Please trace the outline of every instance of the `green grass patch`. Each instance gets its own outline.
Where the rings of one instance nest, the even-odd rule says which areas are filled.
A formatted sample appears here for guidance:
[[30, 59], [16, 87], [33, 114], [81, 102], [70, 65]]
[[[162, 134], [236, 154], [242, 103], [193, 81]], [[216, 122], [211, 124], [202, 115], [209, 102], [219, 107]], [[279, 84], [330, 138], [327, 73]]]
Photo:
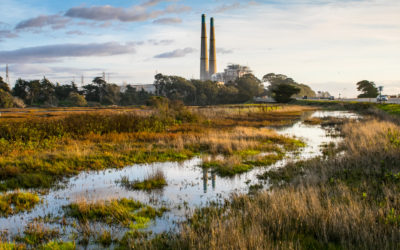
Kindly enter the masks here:
[[273, 154], [270, 154], [262, 156], [254, 157], [254, 159], [245, 161], [246, 164], [254, 166], [266, 166], [271, 165], [277, 162], [278, 161], [283, 159], [285, 155], [281, 153], [277, 154], [271, 153]]
[[20, 212], [29, 211], [34, 208], [36, 204], [40, 203], [40, 199], [38, 195], [27, 192], [15, 192], [11, 193], [0, 195], [0, 216], [7, 216], [19, 213]]
[[128, 227], [137, 224], [143, 224], [144, 221], [148, 222], [150, 220], [161, 216], [166, 210], [165, 208], [157, 209], [145, 205], [135, 200], [123, 198], [119, 200], [104, 201], [95, 203], [90, 203], [82, 202], [69, 204], [68, 206], [64, 207], [65, 214], [67, 217], [71, 217], [83, 222], [90, 221], [97, 221], [105, 223], [109, 225], [114, 225], [116, 224], [121, 226]]
[[0, 242], [0, 249], [3, 250], [25, 250], [26, 248], [26, 246], [22, 244], [12, 243], [6, 243]]
[[23, 237], [19, 236], [17, 238], [18, 241], [23, 242], [29, 245], [37, 247], [50, 241], [60, 236], [60, 234], [59, 230], [55, 229], [46, 228], [39, 224], [28, 224], [25, 228]]
[[146, 190], [161, 189], [168, 184], [167, 183], [164, 173], [160, 170], [159, 169], [154, 172], [148, 175], [145, 180], [141, 181], [137, 180], [135, 181], [131, 181], [130, 182], [129, 177], [126, 176], [122, 177], [119, 183], [123, 186], [128, 189], [139, 190]]
[[203, 163], [202, 167], [205, 168], [210, 168], [218, 174], [219, 176], [223, 177], [232, 176], [250, 171], [253, 167], [252, 165], [242, 164], [233, 164], [233, 165], [219, 161], [212, 161], [204, 163]]
[[74, 242], [69, 242], [55, 241], [51, 241], [41, 247], [43, 248], [41, 249], [46, 250], [75, 250], [76, 248], [76, 246]]
[[399, 115], [400, 117], [400, 104], [378, 104], [377, 107], [382, 110], [390, 114], [395, 115]]

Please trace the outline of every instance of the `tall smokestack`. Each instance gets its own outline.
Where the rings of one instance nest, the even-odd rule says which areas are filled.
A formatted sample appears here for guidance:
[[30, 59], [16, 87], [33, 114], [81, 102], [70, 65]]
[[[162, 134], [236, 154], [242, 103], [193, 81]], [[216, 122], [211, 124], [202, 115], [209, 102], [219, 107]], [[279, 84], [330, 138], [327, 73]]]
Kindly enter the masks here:
[[206, 22], [206, 16], [204, 13], [202, 16], [202, 25], [201, 44], [201, 55], [200, 74], [200, 80], [204, 80], [203, 81], [208, 79], [209, 73], [207, 50], [207, 41]]
[[211, 76], [216, 73], [217, 73], [216, 56], [215, 36], [214, 19], [214, 18], [211, 18], [210, 23], [210, 42], [209, 61], [209, 77], [211, 80]]

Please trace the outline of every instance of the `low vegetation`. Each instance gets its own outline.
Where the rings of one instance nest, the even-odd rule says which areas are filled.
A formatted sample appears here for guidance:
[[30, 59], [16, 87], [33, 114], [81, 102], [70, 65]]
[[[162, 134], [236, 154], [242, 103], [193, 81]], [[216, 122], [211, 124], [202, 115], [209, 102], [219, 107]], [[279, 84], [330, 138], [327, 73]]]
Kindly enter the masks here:
[[400, 104], [379, 104], [377, 107], [382, 110], [388, 113], [393, 115], [400, 116]]
[[60, 233], [58, 229], [52, 229], [42, 226], [44, 225], [34, 223], [32, 224], [28, 224], [25, 229], [24, 231], [24, 235], [22, 236], [17, 237], [17, 241], [22, 242], [28, 245], [37, 247], [41, 245], [43, 245], [50, 241], [59, 237]]
[[39, 195], [27, 192], [20, 192], [18, 191], [16, 192], [1, 194], [0, 195], [0, 216], [7, 216], [15, 214], [26, 211], [29, 211], [34, 208], [40, 201]]
[[135, 163], [144, 163], [185, 160], [200, 154], [231, 156], [241, 151], [254, 150], [276, 152], [276, 144], [282, 145], [289, 150], [294, 149], [297, 144], [295, 140], [278, 135], [271, 130], [259, 128], [265, 126], [276, 126], [289, 124], [300, 118], [302, 111], [313, 108], [294, 106], [274, 106], [265, 105], [227, 106], [204, 108], [187, 108], [177, 103], [160, 100], [155, 100], [154, 108], [140, 110], [134, 109], [90, 109], [83, 112], [76, 110], [71, 114], [59, 109], [46, 113], [44, 118], [34, 111], [17, 115], [9, 114], [1, 117], [0, 134], [0, 191], [12, 190], [20, 188], [50, 188], [64, 177], [74, 175], [86, 170], [98, 170], [108, 168], [119, 168]]
[[159, 169], [158, 169], [153, 172], [149, 174], [148, 175], [143, 181], [138, 180], [132, 181], [129, 180], [129, 177], [126, 176], [122, 177], [119, 183], [123, 186], [128, 189], [139, 190], [146, 190], [161, 189], [168, 184], [167, 183], [164, 173]]
[[[273, 182], [272, 191], [253, 192], [249, 195], [235, 195], [230, 202], [223, 205], [216, 204], [197, 210], [187, 224], [182, 225], [180, 232], [160, 235], [153, 239], [144, 242], [142, 246], [151, 249], [396, 249], [400, 247], [400, 204], [399, 200], [400, 184], [399, 180], [400, 166], [400, 126], [388, 121], [369, 119], [364, 121], [344, 124], [341, 129], [344, 140], [339, 149], [332, 147], [332, 156], [325, 158], [319, 158], [288, 165], [282, 169], [272, 170], [259, 177]], [[344, 149], [344, 154], [336, 155], [334, 153]]]
[[156, 209], [134, 200], [124, 198], [119, 200], [101, 201], [103, 202], [90, 203], [83, 201], [72, 203], [64, 208], [66, 217], [74, 218], [81, 222], [90, 221], [88, 222], [99, 221], [111, 225], [118, 224], [125, 227], [145, 227], [149, 221], [162, 215], [166, 208]]
[[233, 176], [242, 173], [247, 172], [255, 167], [263, 166], [267, 166], [271, 165], [284, 158], [284, 154], [277, 149], [278, 153], [262, 154], [260, 153], [256, 155], [238, 154], [227, 157], [204, 157], [203, 160], [202, 167], [207, 169], [210, 168], [220, 176], [224, 177], [227, 176]]

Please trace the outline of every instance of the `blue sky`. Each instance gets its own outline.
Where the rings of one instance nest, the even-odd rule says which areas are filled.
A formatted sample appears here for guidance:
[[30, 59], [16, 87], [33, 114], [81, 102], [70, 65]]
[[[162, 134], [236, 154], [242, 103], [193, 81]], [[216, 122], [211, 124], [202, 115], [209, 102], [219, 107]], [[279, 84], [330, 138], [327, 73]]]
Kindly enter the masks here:
[[356, 96], [355, 82], [366, 79], [384, 87], [387, 94], [400, 94], [400, 0], [307, 0], [265, 1], [205, 0], [201, 1], [175, 0], [145, 0], [129, 1], [125, 0], [103, 1], [1, 0], [0, 5], [2, 12], [0, 19], [0, 75], [4, 77], [4, 65], [9, 63], [12, 83], [18, 78], [35, 79], [45, 76], [51, 80], [66, 83], [74, 79], [78, 82], [83, 74], [86, 83], [105, 70], [111, 81], [118, 83], [151, 83], [156, 72], [192, 78], [199, 78], [200, 15], [204, 13], [215, 18], [216, 25], [218, 70], [222, 71], [228, 63], [237, 63], [249, 66], [259, 78], [270, 72], [285, 74], [302, 83], [308, 84], [315, 90], [328, 91], [335, 95]]

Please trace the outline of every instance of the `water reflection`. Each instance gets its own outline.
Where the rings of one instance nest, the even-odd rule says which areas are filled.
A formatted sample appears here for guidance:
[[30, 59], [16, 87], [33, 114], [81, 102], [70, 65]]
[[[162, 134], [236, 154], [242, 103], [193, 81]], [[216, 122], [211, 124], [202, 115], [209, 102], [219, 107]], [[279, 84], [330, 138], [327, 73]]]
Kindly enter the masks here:
[[211, 180], [212, 190], [215, 191], [216, 189], [216, 173], [214, 171], [208, 171], [210, 170], [204, 169], [203, 170], [203, 178], [202, 176], [203, 184], [203, 192], [206, 193], [207, 193], [208, 188], [208, 184], [209, 176], [208, 178], [209, 172], [211, 173]]

